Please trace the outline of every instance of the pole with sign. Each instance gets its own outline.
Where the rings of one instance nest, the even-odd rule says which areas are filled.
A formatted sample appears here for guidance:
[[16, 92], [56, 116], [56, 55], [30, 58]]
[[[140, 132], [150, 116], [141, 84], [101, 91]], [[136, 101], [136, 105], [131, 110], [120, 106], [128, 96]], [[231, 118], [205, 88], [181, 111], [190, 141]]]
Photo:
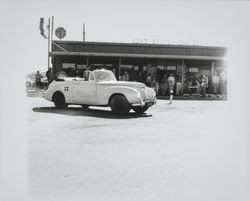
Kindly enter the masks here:
[[40, 23], [39, 25], [40, 33], [44, 38], [48, 40], [48, 70], [50, 66], [49, 65], [50, 62], [49, 61], [50, 43], [51, 35], [50, 30], [51, 32], [50, 25], [50, 19], [49, 17], [47, 27], [48, 33], [49, 34], [45, 35], [44, 26], [44, 18], [40, 18]]
[[50, 65], [50, 56], [49, 58], [50, 54], [49, 56], [50, 50], [50, 37], [51, 39], [50, 34], [51, 36], [50, 29], [50, 17], [48, 20], [48, 27], [47, 25], [48, 31], [48, 70], [50, 66], [49, 63]]

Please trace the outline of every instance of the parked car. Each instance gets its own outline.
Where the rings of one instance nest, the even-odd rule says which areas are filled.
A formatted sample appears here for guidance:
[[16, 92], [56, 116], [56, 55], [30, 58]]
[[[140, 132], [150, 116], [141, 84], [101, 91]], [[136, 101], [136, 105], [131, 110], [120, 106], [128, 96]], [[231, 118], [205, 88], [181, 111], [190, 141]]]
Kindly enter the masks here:
[[138, 82], [118, 81], [112, 71], [106, 70], [95, 70], [90, 72], [88, 79], [73, 77], [69, 77], [59, 78], [51, 83], [48, 88], [44, 93], [44, 97], [45, 99], [53, 102], [57, 108], [65, 108], [70, 104], [74, 104], [81, 105], [85, 108], [89, 106], [110, 106], [113, 112], [119, 114], [127, 114], [132, 109], [137, 113], [144, 113], [148, 108], [156, 103], [156, 95], [154, 90], [145, 86], [143, 83]]

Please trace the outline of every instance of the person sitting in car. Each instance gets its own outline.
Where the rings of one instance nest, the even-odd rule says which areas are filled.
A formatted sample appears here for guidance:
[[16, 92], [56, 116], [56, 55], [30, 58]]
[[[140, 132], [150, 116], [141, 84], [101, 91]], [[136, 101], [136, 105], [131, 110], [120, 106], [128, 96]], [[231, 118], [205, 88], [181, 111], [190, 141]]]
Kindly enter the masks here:
[[58, 79], [66, 77], [68, 77], [67, 73], [65, 71], [61, 70], [56, 74], [56, 78]]

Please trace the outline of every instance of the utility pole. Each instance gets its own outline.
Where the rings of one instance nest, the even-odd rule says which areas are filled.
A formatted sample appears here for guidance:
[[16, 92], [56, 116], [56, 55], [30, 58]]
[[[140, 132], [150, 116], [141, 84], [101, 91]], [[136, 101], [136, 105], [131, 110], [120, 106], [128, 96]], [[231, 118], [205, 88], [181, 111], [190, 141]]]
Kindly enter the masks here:
[[85, 23], [83, 23], [83, 42], [85, 42]]
[[52, 20], [51, 31], [51, 41], [53, 41], [53, 37], [54, 27], [54, 16], [52, 16]]
[[50, 66], [50, 40], [51, 36], [50, 29], [50, 17], [48, 20], [48, 26], [47, 24], [48, 32], [48, 70]]
[[[54, 29], [54, 16], [52, 16], [52, 20], [51, 31], [51, 42], [50, 47], [52, 52], [53, 37]], [[53, 68], [54, 66], [53, 65], [53, 61], [51, 56], [51, 61], [50, 59], [52, 66]]]

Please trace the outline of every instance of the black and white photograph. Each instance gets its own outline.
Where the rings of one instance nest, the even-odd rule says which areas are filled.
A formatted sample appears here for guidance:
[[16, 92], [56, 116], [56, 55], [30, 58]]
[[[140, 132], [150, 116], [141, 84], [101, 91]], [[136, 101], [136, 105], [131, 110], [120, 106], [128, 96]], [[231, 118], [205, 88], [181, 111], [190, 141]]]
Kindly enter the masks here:
[[74, 0], [70, 1], [58, 0], [8, 0], [2, 0], [0, 4], [1, 46], [0, 100], [0, 200], [7, 201], [108, 201], [112, 200], [121, 201], [250, 201], [250, 108], [249, 104], [250, 48], [250, 1], [208, 1], [120, 0]]

